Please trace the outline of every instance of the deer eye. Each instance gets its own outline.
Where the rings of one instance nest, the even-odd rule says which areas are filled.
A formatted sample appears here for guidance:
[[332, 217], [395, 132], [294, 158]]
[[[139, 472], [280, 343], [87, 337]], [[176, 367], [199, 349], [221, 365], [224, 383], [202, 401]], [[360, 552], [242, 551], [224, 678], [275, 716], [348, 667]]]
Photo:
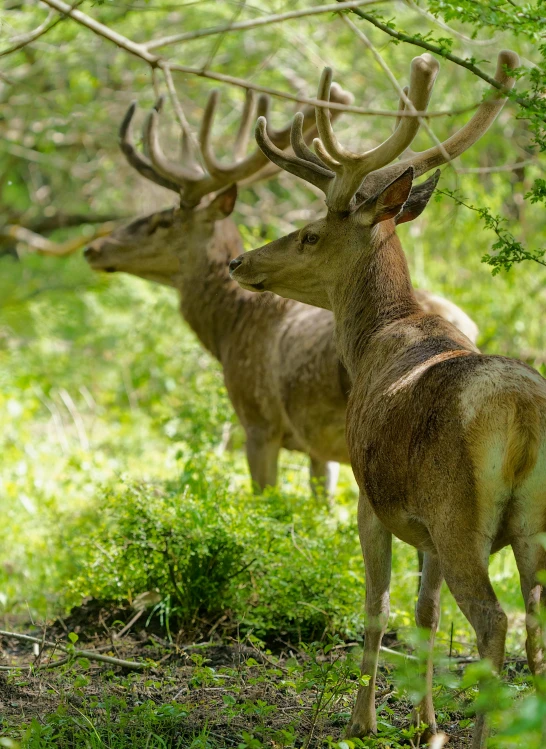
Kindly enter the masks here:
[[312, 245], [316, 244], [319, 240], [319, 236], [315, 234], [311, 233], [306, 233], [303, 238], [303, 244], [308, 244]]

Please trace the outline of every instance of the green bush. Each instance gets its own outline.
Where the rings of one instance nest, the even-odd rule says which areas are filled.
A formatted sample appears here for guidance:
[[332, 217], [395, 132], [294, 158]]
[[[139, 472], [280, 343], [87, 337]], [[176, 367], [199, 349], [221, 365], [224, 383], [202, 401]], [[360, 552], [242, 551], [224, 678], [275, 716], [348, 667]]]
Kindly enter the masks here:
[[297, 640], [321, 637], [324, 632], [340, 628], [347, 633], [363, 623], [354, 613], [355, 587], [359, 598], [363, 590], [360, 553], [354, 525], [335, 521], [313, 501], [271, 491], [264, 499], [230, 489], [221, 475], [201, 454], [185, 462], [179, 483], [168, 485], [126, 482], [106, 490], [90, 510], [64, 519], [57, 544], [71, 539], [66, 601], [77, 603], [86, 596], [114, 601], [131, 600], [144, 592], [157, 591], [181, 626], [189, 628], [206, 619], [207, 623], [229, 612], [232, 626], [238, 620], [241, 631], [253, 631], [262, 638], [275, 634]]

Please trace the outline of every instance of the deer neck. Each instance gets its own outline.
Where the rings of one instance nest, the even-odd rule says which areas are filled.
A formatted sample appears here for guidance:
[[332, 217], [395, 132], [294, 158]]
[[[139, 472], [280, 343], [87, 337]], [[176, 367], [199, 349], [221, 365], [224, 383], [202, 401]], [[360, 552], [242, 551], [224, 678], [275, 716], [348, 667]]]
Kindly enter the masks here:
[[214, 233], [183, 264], [177, 285], [181, 295], [181, 311], [184, 318], [204, 346], [216, 358], [222, 363], [225, 353], [232, 349], [233, 339], [245, 336], [251, 325], [250, 318], [257, 314], [262, 314], [261, 307], [269, 314], [275, 314], [273, 307], [285, 307], [285, 300], [267, 298], [246, 291], [230, 278], [228, 266], [230, 260], [243, 252], [240, 235], [233, 221], [226, 219], [214, 223]]
[[[336, 334], [339, 353], [353, 381], [364, 369], [373, 377], [374, 370], [389, 365], [384, 356], [374, 356], [374, 343], [379, 332], [387, 326], [416, 314], [420, 309], [414, 294], [406, 259], [392, 221], [387, 221], [377, 227], [373, 248], [355, 252], [353, 262], [346, 265], [344, 274], [336, 283], [329, 294], [336, 322]], [[389, 353], [396, 355], [397, 344], [395, 335], [393, 344], [389, 345]], [[402, 337], [399, 346], [402, 350], [405, 344]]]

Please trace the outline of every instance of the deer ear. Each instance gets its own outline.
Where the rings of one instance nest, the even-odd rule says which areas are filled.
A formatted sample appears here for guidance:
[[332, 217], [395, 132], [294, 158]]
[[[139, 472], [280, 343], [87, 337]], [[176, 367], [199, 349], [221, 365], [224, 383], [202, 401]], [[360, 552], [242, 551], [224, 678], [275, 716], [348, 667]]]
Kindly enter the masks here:
[[409, 167], [398, 177], [388, 185], [376, 196], [372, 203], [372, 226], [384, 221], [395, 217], [401, 210], [410, 195], [414, 172], [413, 167]]
[[399, 224], [413, 220], [422, 213], [429, 201], [435, 189], [441, 174], [439, 168], [435, 173], [424, 182], [418, 185], [413, 187], [409, 196], [400, 213], [396, 216], [395, 220], [396, 224]]
[[207, 218], [212, 221], [220, 220], [230, 215], [233, 211], [237, 197], [237, 185], [233, 184], [218, 194], [205, 209]]

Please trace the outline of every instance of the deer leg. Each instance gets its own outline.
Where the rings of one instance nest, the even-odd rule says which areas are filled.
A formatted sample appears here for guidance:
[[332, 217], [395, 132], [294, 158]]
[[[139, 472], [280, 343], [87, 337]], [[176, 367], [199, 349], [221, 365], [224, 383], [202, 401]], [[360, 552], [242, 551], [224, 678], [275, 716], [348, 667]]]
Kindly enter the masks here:
[[537, 540], [532, 537], [527, 536], [517, 538], [512, 545], [520, 576], [521, 588], [526, 608], [526, 628], [527, 632], [526, 649], [529, 668], [534, 675], [545, 675], [546, 667], [542, 626], [540, 622], [540, 614], [546, 603], [546, 592], [544, 586], [536, 580], [537, 572], [546, 569], [546, 553]]
[[252, 481], [253, 489], [254, 493], [260, 493], [268, 486], [275, 486], [277, 481], [277, 473], [278, 459], [281, 443], [281, 438], [277, 436], [272, 437], [260, 431], [249, 431], [247, 432], [246, 449], [246, 454]]
[[374, 513], [365, 495], [361, 492], [359, 500], [358, 515], [359, 535], [365, 563], [366, 595], [366, 618], [364, 650], [361, 666], [361, 675], [370, 677], [368, 684], [359, 688], [356, 702], [347, 731], [348, 737], [361, 737], [369, 733], [375, 733], [377, 729], [375, 706], [375, 686], [380, 646], [388, 621], [390, 605], [389, 592], [391, 571], [392, 535], [380, 522]]
[[424, 552], [418, 550], [417, 554], [418, 560], [418, 566], [417, 589], [417, 596], [419, 596], [423, 572], [424, 558]]
[[329, 505], [335, 493], [339, 474], [339, 464], [331, 461], [323, 461], [310, 457], [310, 469], [311, 489], [314, 496], [318, 497], [322, 489]]
[[425, 740], [437, 731], [432, 697], [433, 675], [433, 651], [435, 636], [439, 620], [440, 610], [440, 593], [443, 580], [438, 557], [434, 554], [427, 552], [422, 556], [423, 560], [422, 573], [417, 604], [415, 613], [417, 626], [427, 630], [429, 634], [428, 639], [427, 657], [425, 677], [426, 681], [426, 693], [422, 700], [415, 710], [413, 718], [415, 725], [425, 724], [429, 727], [423, 735]]
[[[479, 653], [482, 659], [488, 659], [496, 672], [500, 673], [504, 662], [505, 642], [507, 627], [507, 618], [499, 603], [491, 584], [488, 573], [489, 542], [484, 539], [481, 548], [467, 544], [462, 548], [454, 548], [444, 536], [442, 544], [436, 544], [440, 556], [441, 568], [449, 588], [462, 611], [471, 624], [476, 633]], [[485, 749], [488, 731], [486, 717], [483, 713], [476, 716], [472, 745], [472, 749]]]

